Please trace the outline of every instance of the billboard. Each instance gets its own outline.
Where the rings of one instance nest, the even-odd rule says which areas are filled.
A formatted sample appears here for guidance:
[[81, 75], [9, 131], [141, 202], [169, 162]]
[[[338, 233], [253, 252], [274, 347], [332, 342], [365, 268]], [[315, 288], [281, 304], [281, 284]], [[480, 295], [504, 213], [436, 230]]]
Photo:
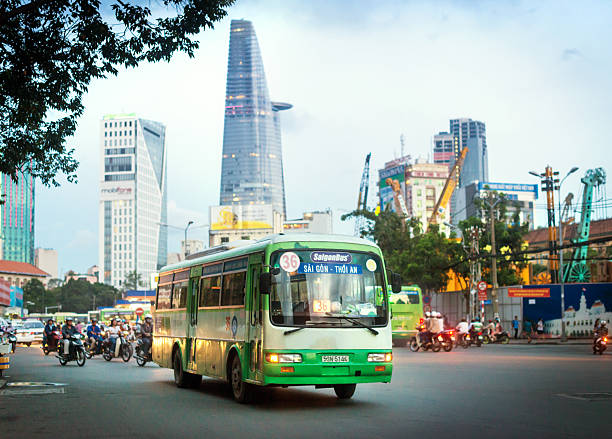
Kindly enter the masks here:
[[274, 213], [272, 205], [228, 205], [224, 206], [210, 206], [210, 231], [229, 230], [266, 229], [274, 229]]
[[121, 182], [104, 182], [100, 189], [100, 201], [125, 200], [129, 200], [134, 198], [134, 181], [123, 181]]
[[497, 191], [504, 193], [511, 192], [530, 192], [534, 194], [536, 200], [538, 196], [538, 186], [535, 184], [519, 184], [505, 183], [483, 182], [478, 182], [478, 191], [486, 190]]
[[400, 165], [390, 168], [379, 170], [379, 193], [381, 210], [385, 210], [388, 205], [390, 210], [396, 212], [397, 210], [394, 201], [394, 193], [392, 187], [388, 184], [387, 179], [390, 179], [399, 182], [401, 193], [404, 197], [406, 192], [405, 183], [405, 165]]
[[11, 287], [9, 282], [2, 279], [0, 279], [0, 305], [6, 306], [10, 306], [11, 304]]

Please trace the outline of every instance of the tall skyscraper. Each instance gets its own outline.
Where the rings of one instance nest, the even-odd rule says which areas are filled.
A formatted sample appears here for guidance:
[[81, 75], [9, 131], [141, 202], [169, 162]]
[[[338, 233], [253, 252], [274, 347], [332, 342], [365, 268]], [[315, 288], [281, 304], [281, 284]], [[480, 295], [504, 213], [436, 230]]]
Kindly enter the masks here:
[[165, 127], [162, 123], [138, 118], [133, 114], [107, 115], [101, 122], [101, 171], [99, 217], [99, 251], [100, 281], [122, 289], [127, 274], [134, 271], [140, 275], [143, 286], [148, 288], [152, 274], [166, 264], [167, 248], [167, 193]]
[[464, 188], [474, 182], [483, 181], [488, 181], [489, 177], [488, 170], [488, 154], [486, 140], [486, 130], [485, 123], [467, 118], [450, 119], [449, 132], [441, 132], [434, 136], [434, 163], [447, 164], [451, 169], [465, 147], [469, 149], [458, 179], [458, 186], [451, 199], [450, 207], [451, 211], [451, 223], [456, 224], [459, 213], [457, 207], [457, 193], [464, 190]]
[[272, 205], [273, 209], [285, 216], [286, 212], [279, 111], [290, 109], [291, 104], [271, 102], [269, 95], [261, 54], [254, 28], [250, 21], [242, 20], [232, 20], [231, 24], [226, 91], [222, 168], [221, 178], [220, 205], [236, 204], [241, 205]]
[[486, 128], [483, 122], [473, 120], [469, 118], [461, 118], [459, 119], [450, 119], [450, 132], [441, 132], [434, 136], [434, 163], [443, 163], [448, 164], [450, 168], [460, 156], [461, 152], [465, 147], [469, 148], [461, 173], [459, 181], [460, 186], [465, 186], [475, 181], [488, 181], [488, 156], [486, 140]]
[[34, 233], [35, 181], [30, 173], [19, 172], [16, 183], [9, 175], [0, 174], [0, 194], [4, 195], [4, 204], [0, 205], [0, 259], [34, 264]]

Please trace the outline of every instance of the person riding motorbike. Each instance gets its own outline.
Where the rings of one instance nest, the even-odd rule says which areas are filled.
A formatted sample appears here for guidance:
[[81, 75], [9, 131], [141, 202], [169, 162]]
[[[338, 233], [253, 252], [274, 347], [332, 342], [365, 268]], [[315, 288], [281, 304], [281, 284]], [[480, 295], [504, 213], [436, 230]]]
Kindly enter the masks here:
[[473, 340], [475, 335], [482, 331], [483, 327], [482, 323], [478, 318], [474, 318], [469, 326], [468, 330], [471, 335], [471, 336]]
[[466, 318], [462, 318], [458, 325], [457, 325], [455, 329], [457, 330], [457, 340], [458, 342], [462, 340], [468, 332], [469, 325], [468, 324], [466, 320]]
[[112, 318], [110, 326], [107, 329], [107, 334], [110, 345], [111, 352], [114, 352], [115, 350], [117, 340], [119, 337], [119, 333], [121, 329], [116, 319]]
[[153, 326], [152, 321], [152, 317], [149, 313], [145, 317], [144, 322], [141, 326], [140, 330], [142, 331], [140, 336], [142, 340], [143, 344], [143, 352], [146, 356], [150, 351], [151, 346], [152, 342]]
[[97, 344], [102, 342], [101, 329], [97, 324], [97, 319], [92, 319], [91, 324], [87, 326], [86, 333], [87, 331], [87, 336], [90, 342], [90, 351], [95, 353]]
[[65, 318], [65, 323], [62, 328], [63, 346], [63, 350], [61, 354], [68, 355], [69, 351], [70, 341], [70, 337], [78, 333], [77, 329], [73, 324], [73, 318], [69, 316]]
[[48, 320], [44, 328], [43, 336], [42, 345], [43, 348], [47, 346], [48, 346], [48, 341], [53, 332], [57, 330], [57, 328], [54, 324], [53, 319], [48, 319]]
[[607, 322], [605, 321], [600, 321], [598, 328], [594, 333], [593, 343], [595, 344], [598, 338], [605, 337], [608, 335], [608, 331]]

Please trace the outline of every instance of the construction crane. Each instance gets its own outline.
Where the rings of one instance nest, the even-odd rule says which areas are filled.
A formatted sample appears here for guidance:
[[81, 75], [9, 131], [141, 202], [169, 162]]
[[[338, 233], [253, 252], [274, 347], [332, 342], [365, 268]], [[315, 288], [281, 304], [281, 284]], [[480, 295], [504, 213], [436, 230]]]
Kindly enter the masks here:
[[[368, 153], [366, 157], [362, 176], [360, 184], [357, 207], [357, 212], [359, 212], [367, 210], [367, 202], [369, 186], [370, 167], [370, 163], [371, 153]], [[363, 228], [365, 224], [365, 218], [360, 215], [356, 217], [354, 233], [355, 236], [360, 236]]]
[[[593, 192], [594, 188], [606, 184], [606, 174], [603, 168], [597, 168], [595, 169], [589, 169], [581, 180], [584, 186], [583, 190], [582, 199], [581, 219], [577, 229], [576, 237], [572, 241], [578, 244], [588, 241], [590, 232], [590, 228], [593, 205]], [[572, 258], [570, 262], [566, 267], [563, 274], [565, 282], [588, 282], [591, 276], [587, 260], [588, 245], [574, 247]]]
[[428, 225], [437, 223], [437, 214], [445, 212], [453, 192], [457, 184], [460, 172], [469, 149], [466, 146], [461, 152], [459, 159], [455, 163], [445, 183], [444, 187], [436, 204], [429, 220]]

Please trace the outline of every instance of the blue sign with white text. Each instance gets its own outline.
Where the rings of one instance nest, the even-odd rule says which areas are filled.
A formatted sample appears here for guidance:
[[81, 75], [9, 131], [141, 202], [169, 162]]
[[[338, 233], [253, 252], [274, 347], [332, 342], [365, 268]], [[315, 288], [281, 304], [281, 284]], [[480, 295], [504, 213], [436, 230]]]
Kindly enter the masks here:
[[301, 263], [298, 269], [298, 273], [305, 274], [313, 273], [330, 274], [362, 274], [362, 266], [354, 264], [335, 264], [313, 263]]

